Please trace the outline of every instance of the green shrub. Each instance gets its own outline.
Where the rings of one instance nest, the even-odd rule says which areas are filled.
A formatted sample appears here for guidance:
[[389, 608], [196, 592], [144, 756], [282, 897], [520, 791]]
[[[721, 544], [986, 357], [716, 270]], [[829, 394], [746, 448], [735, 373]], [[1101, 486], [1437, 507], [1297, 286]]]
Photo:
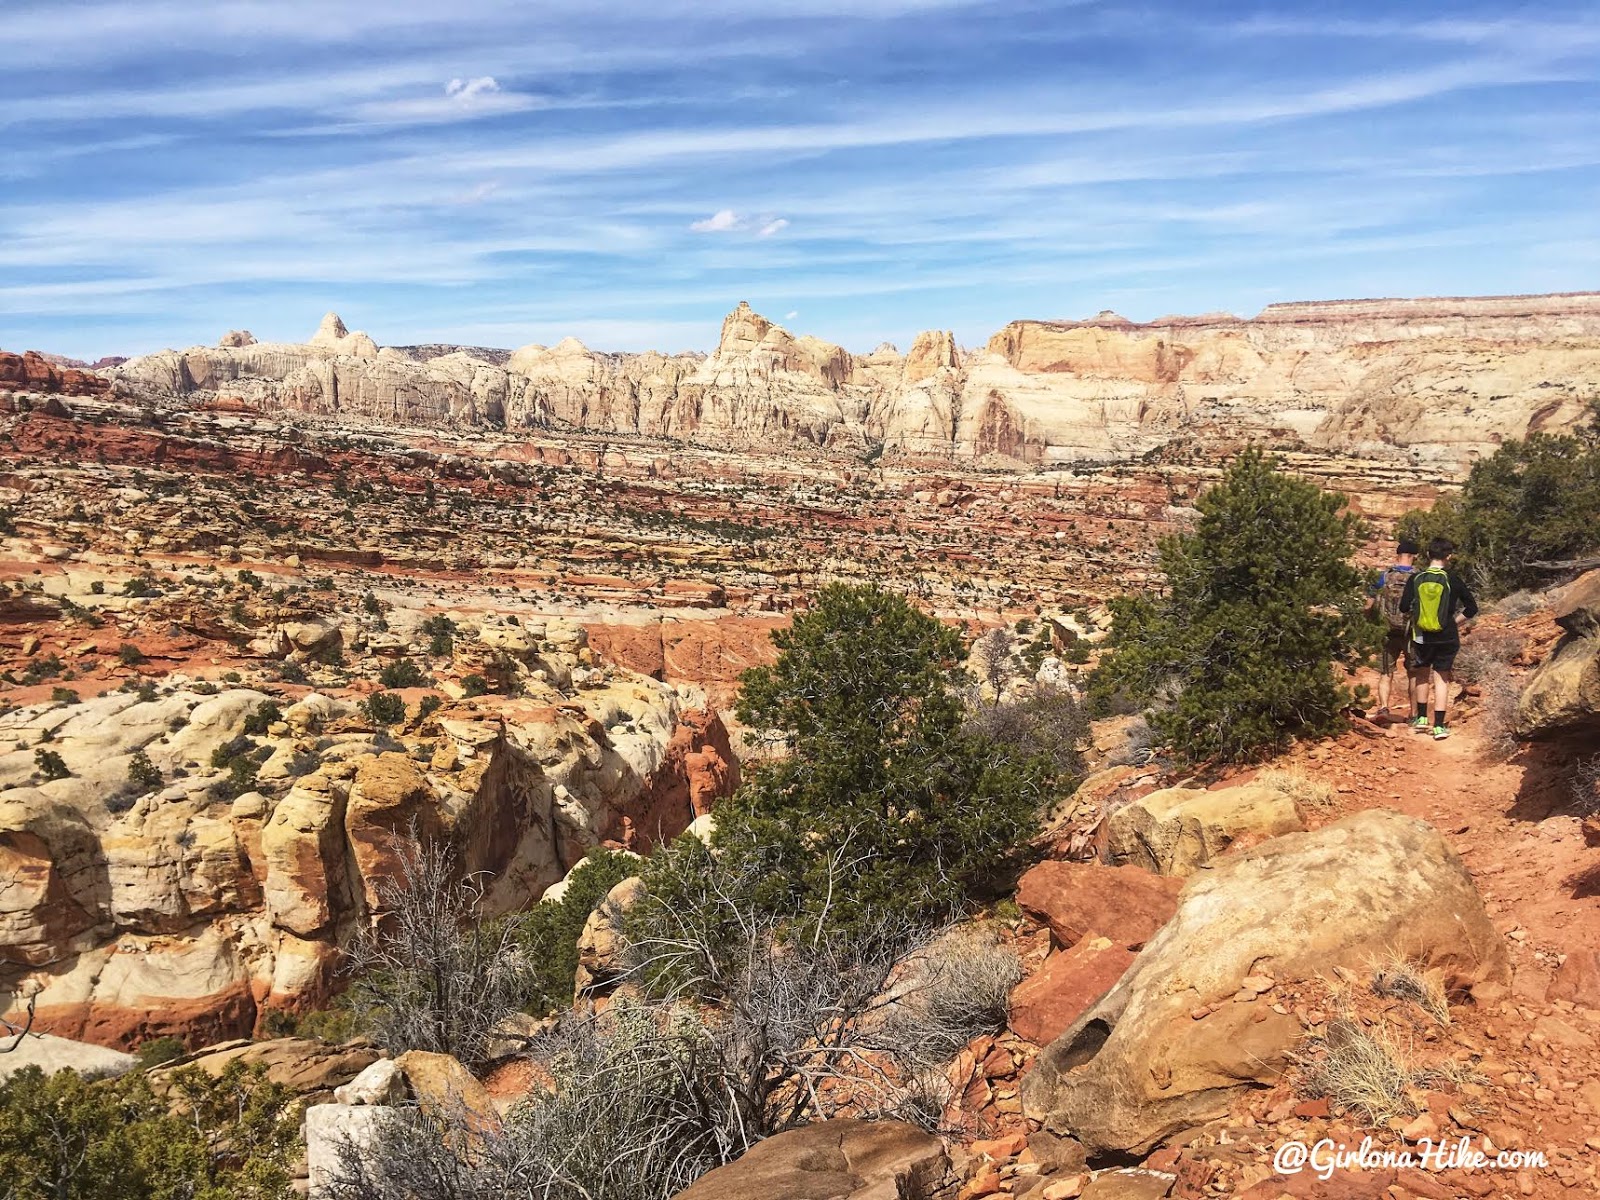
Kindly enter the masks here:
[[143, 662], [145, 658], [144, 654], [136, 645], [129, 643], [124, 643], [119, 647], [118, 658], [120, 663], [125, 666], [136, 665]]
[[461, 681], [464, 695], [469, 698], [482, 696], [488, 693], [488, 683], [483, 675], [474, 673], [463, 677]]
[[418, 719], [425, 719], [442, 707], [443, 699], [437, 695], [430, 694], [421, 698], [418, 707]]
[[261, 701], [246, 718], [242, 726], [244, 734], [256, 736], [266, 735], [271, 726], [283, 720], [280, 706], [272, 701]]
[[392, 726], [405, 720], [405, 706], [402, 698], [391, 693], [381, 691], [372, 694], [362, 701], [359, 706], [362, 713], [373, 725]]
[[1412, 510], [1401, 519], [1398, 533], [1425, 541], [1434, 536], [1448, 537], [1459, 547], [1454, 564], [1489, 599], [1524, 588], [1539, 589], [1556, 580], [1560, 569], [1538, 565], [1582, 559], [1600, 547], [1600, 408], [1588, 428], [1575, 435], [1531, 434], [1527, 439], [1505, 442], [1493, 455], [1474, 464], [1460, 494], [1441, 498], [1430, 511]]
[[35, 765], [46, 781], [68, 778], [71, 774], [58, 752], [42, 748], [35, 751]]
[[411, 688], [425, 686], [429, 681], [419, 666], [410, 658], [402, 658], [384, 666], [380, 672], [379, 681], [385, 688]]
[[264, 1068], [232, 1062], [215, 1079], [197, 1067], [177, 1068], [168, 1081], [176, 1108], [154, 1091], [146, 1074], [138, 1072], [117, 1079], [91, 1082], [70, 1069], [47, 1075], [32, 1065], [0, 1082], [0, 1174], [9, 1200], [276, 1200], [289, 1196], [291, 1165], [298, 1141], [299, 1107], [288, 1088], [267, 1081]]
[[51, 693], [51, 702], [65, 704], [76, 704], [80, 702], [80, 695], [76, 690], [65, 687], [54, 687]]
[[936, 919], [995, 883], [1029, 833], [1052, 776], [1047, 766], [964, 726], [960, 636], [901, 597], [877, 587], [834, 584], [821, 589], [811, 608], [772, 636], [781, 653], [775, 663], [744, 672], [738, 707], [740, 721], [789, 747], [789, 755], [756, 764], [740, 791], [719, 809], [716, 842], [737, 874], [743, 862], [763, 864], [754, 904], [766, 911], [810, 915], [840, 930], [868, 927], [888, 916]]
[[165, 1064], [181, 1057], [188, 1051], [183, 1039], [173, 1036], [160, 1036], [142, 1041], [135, 1054], [140, 1068], [147, 1069]]
[[1164, 593], [1117, 599], [1110, 655], [1103, 659], [1092, 686], [1099, 709], [1110, 709], [1118, 696], [1154, 708], [1149, 719], [1158, 736], [1191, 760], [1241, 761], [1283, 748], [1292, 737], [1328, 735], [1342, 726], [1342, 710], [1352, 699], [1333, 666], [1360, 659], [1376, 627], [1361, 618], [1361, 576], [1349, 562], [1363, 534], [1359, 519], [1345, 510], [1345, 499], [1278, 471], [1269, 457], [1254, 447], [1241, 454], [1216, 485], [1195, 503], [1201, 514], [1196, 530], [1163, 540], [1159, 551], [1166, 584]]
[[131, 757], [127, 770], [127, 777], [130, 785], [144, 792], [153, 790], [162, 784], [163, 778], [160, 771], [153, 763], [145, 751], [141, 749]]
[[23, 685], [36, 684], [46, 679], [60, 677], [66, 666], [58, 656], [54, 653], [33, 658], [23, 670], [21, 678]]
[[560, 900], [540, 903], [523, 915], [516, 939], [531, 965], [529, 994], [525, 1008], [540, 1017], [569, 1007], [573, 1001], [574, 979], [578, 963], [577, 941], [588, 918], [615, 885], [640, 871], [641, 861], [628, 855], [597, 848], [570, 873], [567, 889]]

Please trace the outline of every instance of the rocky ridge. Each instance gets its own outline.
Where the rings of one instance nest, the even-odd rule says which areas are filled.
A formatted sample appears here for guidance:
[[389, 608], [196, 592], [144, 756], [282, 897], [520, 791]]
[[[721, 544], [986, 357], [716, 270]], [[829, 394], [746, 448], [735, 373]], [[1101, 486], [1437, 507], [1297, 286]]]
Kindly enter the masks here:
[[1430, 462], [1454, 471], [1507, 438], [1575, 424], [1600, 378], [1600, 293], [1543, 296], [1351, 301], [1272, 305], [1256, 317], [1170, 317], [1139, 325], [1108, 313], [1083, 322], [1017, 321], [998, 331], [983, 349], [962, 350], [947, 331], [920, 333], [906, 355], [887, 345], [863, 355], [783, 329], [742, 303], [726, 318], [713, 354], [600, 354], [572, 338], [502, 354], [448, 347], [383, 347], [330, 314], [306, 344], [268, 344], [230, 333], [219, 347], [161, 351], [106, 371], [119, 393], [142, 400], [239, 400], [270, 412], [353, 422], [576, 433], [678, 441], [711, 448], [782, 450], [1035, 466], [1135, 458], [1185, 436], [1223, 444], [1255, 439], [1327, 452]]

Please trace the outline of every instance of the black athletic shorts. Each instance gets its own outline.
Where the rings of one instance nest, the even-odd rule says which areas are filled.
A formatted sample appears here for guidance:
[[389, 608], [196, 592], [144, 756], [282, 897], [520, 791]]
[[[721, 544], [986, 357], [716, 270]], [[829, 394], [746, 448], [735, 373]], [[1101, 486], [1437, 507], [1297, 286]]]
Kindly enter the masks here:
[[1431, 669], [1442, 673], [1451, 671], [1460, 648], [1459, 641], [1444, 643], [1420, 643], [1413, 640], [1408, 643], [1408, 665], [1412, 670]]
[[1404, 629], [1387, 631], [1382, 645], [1380, 655], [1380, 673], [1386, 677], [1393, 672], [1396, 664], [1406, 660], [1409, 637]]

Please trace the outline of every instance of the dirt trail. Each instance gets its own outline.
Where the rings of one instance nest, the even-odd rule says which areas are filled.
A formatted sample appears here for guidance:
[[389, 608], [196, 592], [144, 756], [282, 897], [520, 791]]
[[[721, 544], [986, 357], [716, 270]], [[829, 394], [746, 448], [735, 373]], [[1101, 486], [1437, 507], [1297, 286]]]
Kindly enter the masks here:
[[1330, 743], [1298, 749], [1275, 766], [1296, 768], [1338, 789], [1335, 803], [1306, 817], [1316, 826], [1368, 808], [1386, 807], [1426, 821], [1441, 831], [1472, 872], [1492, 917], [1507, 936], [1518, 976], [1517, 995], [1542, 1001], [1552, 972], [1567, 953], [1600, 945], [1600, 849], [1586, 845], [1579, 817], [1573, 813], [1570, 781], [1579, 746], [1543, 743], [1523, 747], [1508, 761], [1489, 754], [1484, 733], [1488, 719], [1470, 697], [1451, 717], [1451, 737], [1443, 742], [1412, 732], [1407, 725], [1367, 726]]

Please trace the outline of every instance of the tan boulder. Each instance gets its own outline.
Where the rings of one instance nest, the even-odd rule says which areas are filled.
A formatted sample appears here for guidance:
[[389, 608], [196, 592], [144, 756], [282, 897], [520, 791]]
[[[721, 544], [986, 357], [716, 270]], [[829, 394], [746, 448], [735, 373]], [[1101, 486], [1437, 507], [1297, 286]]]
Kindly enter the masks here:
[[600, 991], [623, 975], [628, 967], [625, 961], [626, 943], [622, 933], [624, 915], [645, 893], [643, 879], [631, 876], [617, 883], [607, 894], [605, 899], [589, 916], [578, 939], [578, 964], [575, 981], [575, 995], [580, 997]]
[[269, 1081], [289, 1089], [297, 1096], [314, 1098], [326, 1096], [355, 1079], [380, 1058], [379, 1052], [369, 1045], [332, 1045], [312, 1039], [288, 1037], [260, 1041], [238, 1040], [207, 1047], [187, 1056], [180, 1062], [152, 1073], [153, 1082], [158, 1082], [181, 1066], [194, 1065], [212, 1075], [219, 1075], [233, 1061], [263, 1068]]
[[1554, 617], [1565, 632], [1558, 643], [1525, 684], [1518, 701], [1516, 729], [1519, 736], [1533, 738], [1588, 729], [1600, 729], [1600, 568], [1583, 575], [1563, 591], [1554, 608]]
[[1276, 1079], [1302, 1031], [1296, 1019], [1272, 1011], [1273, 984], [1329, 975], [1335, 967], [1364, 971], [1377, 953], [1399, 954], [1426, 970], [1437, 969], [1452, 992], [1485, 980], [1509, 980], [1507, 955], [1467, 870], [1438, 833], [1426, 824], [1387, 810], [1370, 810], [1310, 833], [1288, 834], [1223, 859], [1188, 881], [1173, 919], [1154, 936], [1117, 985], [1042, 1053], [1022, 1086], [1026, 1112], [1052, 1131], [1077, 1137], [1094, 1151], [1144, 1151], [1177, 1130], [1223, 1116], [1239, 1088]]
[[674, 1200], [890, 1200], [931, 1195], [949, 1180], [949, 1162], [940, 1139], [905, 1122], [838, 1119], [823, 1121], [781, 1133], [755, 1145], [739, 1159], [708, 1173], [676, 1196]]
[[1206, 791], [1176, 788], [1153, 792], [1118, 809], [1107, 818], [1105, 829], [1105, 856], [1114, 864], [1131, 864], [1158, 874], [1186, 877], [1215, 859], [1237, 841], [1250, 843], [1305, 828], [1291, 799], [1279, 790], [1257, 783]]
[[479, 1132], [498, 1127], [501, 1120], [485, 1087], [452, 1055], [413, 1050], [400, 1055], [395, 1061], [404, 1078], [409, 1095], [429, 1115], [465, 1118], [470, 1129]]

